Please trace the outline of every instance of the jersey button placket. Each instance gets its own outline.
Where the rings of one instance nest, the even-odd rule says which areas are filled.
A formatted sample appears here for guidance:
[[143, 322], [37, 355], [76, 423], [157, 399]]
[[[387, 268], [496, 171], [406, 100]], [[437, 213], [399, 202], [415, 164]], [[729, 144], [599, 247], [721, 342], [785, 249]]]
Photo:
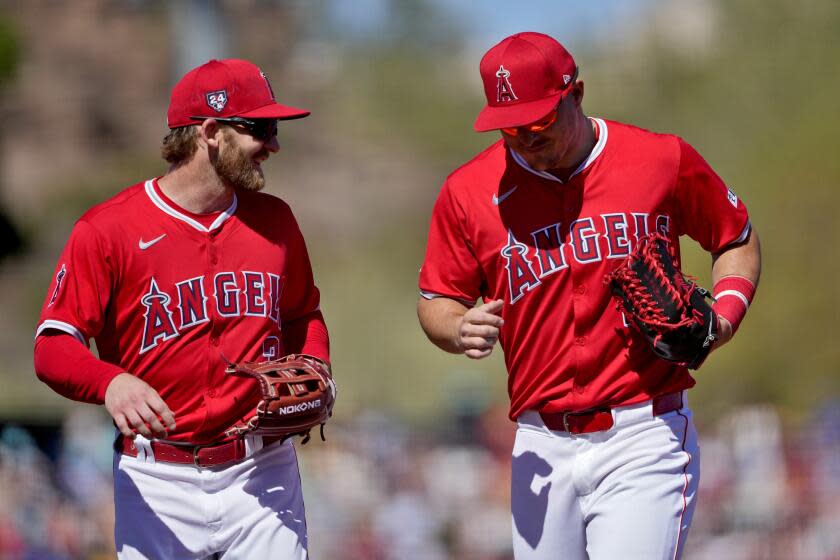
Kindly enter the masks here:
[[[214, 286], [215, 278], [218, 272], [219, 252], [215, 242], [215, 237], [212, 233], [208, 236], [206, 244], [208, 276]], [[210, 355], [211, 363], [219, 358], [220, 335], [219, 330], [219, 319], [216, 315], [214, 310], [209, 317], [209, 323], [210, 333], [208, 340], [210, 347]], [[207, 398], [214, 398], [216, 394], [214, 384], [214, 376], [208, 372], [207, 383], [208, 387], [205, 394]]]
[[[587, 339], [579, 319], [579, 315], [584, 302], [587, 290], [580, 266], [573, 263], [569, 270], [571, 285], [572, 304], [575, 309], [573, 327], [574, 337], [572, 341], [573, 348], [580, 351], [573, 351], [575, 367], [575, 373], [572, 386], [572, 392], [577, 395], [585, 393], [585, 376], [582, 372], [581, 364], [584, 360], [582, 351], [587, 344]], [[579, 210], [579, 205], [573, 200], [568, 200], [568, 197], [573, 197], [577, 194], [571, 191], [567, 193], [566, 220], [570, 224]]]
[[[215, 278], [218, 271], [218, 263], [219, 261], [218, 250], [214, 243], [214, 237], [212, 234], [208, 236], [208, 240], [205, 246], [207, 253], [208, 269], [208, 277], [211, 281], [211, 285], [215, 285]], [[211, 334], [207, 339], [212, 347], [219, 347], [219, 336], [216, 331], [218, 318], [212, 311], [209, 318]]]

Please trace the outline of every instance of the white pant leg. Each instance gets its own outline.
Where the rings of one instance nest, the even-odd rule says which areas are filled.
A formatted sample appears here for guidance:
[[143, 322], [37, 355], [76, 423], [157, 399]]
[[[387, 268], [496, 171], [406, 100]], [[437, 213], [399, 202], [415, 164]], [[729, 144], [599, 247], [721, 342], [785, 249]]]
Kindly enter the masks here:
[[223, 551], [225, 559], [252, 558], [306, 559], [307, 555], [306, 528], [297, 459], [290, 440], [283, 444], [275, 444], [235, 464], [222, 467], [199, 468], [194, 466], [156, 462], [151, 454], [138, 458], [116, 454], [114, 464], [115, 506], [115, 541], [119, 559], [203, 559]]
[[170, 558], [174, 560], [206, 558], [209, 554], [210, 529], [207, 525], [208, 502], [201, 493], [201, 478], [199, 470], [191, 466], [154, 463], [150, 456], [130, 457], [115, 452], [114, 463], [115, 540], [117, 557], [124, 560]]
[[226, 504], [222, 524], [227, 532], [218, 536], [224, 544], [224, 560], [248, 560], [256, 558], [269, 558], [281, 560], [306, 560], [308, 556], [308, 544], [303, 495], [296, 453], [292, 444], [290, 440], [281, 445], [276, 444], [255, 455], [253, 464], [247, 464], [236, 473], [236, 478], [229, 487], [220, 491]]
[[681, 558], [696, 503], [696, 494], [699, 482], [699, 450], [696, 432], [689, 409], [679, 411], [621, 427], [597, 456], [596, 477], [600, 479], [595, 490], [585, 498], [585, 512], [587, 523], [587, 548], [590, 560], [604, 560], [618, 558], [630, 560], [672, 560]]
[[583, 515], [574, 484], [575, 459], [580, 442], [570, 436], [554, 433], [542, 426], [536, 413], [525, 413], [537, 417], [537, 423], [533, 425], [520, 421], [515, 440], [512, 463], [511, 500], [514, 557], [518, 560], [586, 560], [585, 528]]
[[512, 482], [513, 540], [515, 559], [520, 560], [568, 559], [577, 560], [637, 559], [651, 560], [680, 558], [693, 511], [699, 476], [699, 453], [696, 434], [688, 408], [658, 417], [652, 416], [649, 404], [621, 408], [615, 412], [615, 426], [608, 431], [574, 436], [546, 428], [536, 412], [527, 412], [520, 417], [513, 455]]

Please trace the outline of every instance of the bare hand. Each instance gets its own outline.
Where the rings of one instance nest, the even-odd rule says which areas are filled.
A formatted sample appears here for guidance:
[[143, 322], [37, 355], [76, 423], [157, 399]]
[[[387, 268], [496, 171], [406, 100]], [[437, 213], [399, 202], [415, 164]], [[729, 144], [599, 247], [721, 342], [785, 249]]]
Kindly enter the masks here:
[[458, 326], [458, 345], [466, 356], [475, 359], [481, 359], [491, 354], [492, 350], [498, 339], [500, 329], [504, 323], [500, 315], [504, 304], [503, 300], [494, 300], [470, 309], [463, 315]]
[[718, 336], [712, 346], [712, 351], [722, 346], [731, 340], [733, 336], [731, 323], [728, 320], [718, 315]]
[[149, 439], [166, 437], [169, 430], [174, 430], [176, 425], [174, 415], [155, 389], [142, 380], [129, 373], [125, 372], [118, 375], [111, 381], [106, 390], [105, 397], [105, 408], [113, 418], [118, 429], [127, 438], [134, 439], [137, 433]]

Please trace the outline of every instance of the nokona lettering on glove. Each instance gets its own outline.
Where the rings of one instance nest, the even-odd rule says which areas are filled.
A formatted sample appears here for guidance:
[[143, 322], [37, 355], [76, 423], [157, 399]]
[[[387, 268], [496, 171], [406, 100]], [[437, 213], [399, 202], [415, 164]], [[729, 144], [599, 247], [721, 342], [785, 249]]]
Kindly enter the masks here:
[[321, 399], [317, 399], [312, 401], [293, 405], [290, 405], [276, 409], [275, 412], [278, 415], [287, 415], [319, 409], [321, 406]]

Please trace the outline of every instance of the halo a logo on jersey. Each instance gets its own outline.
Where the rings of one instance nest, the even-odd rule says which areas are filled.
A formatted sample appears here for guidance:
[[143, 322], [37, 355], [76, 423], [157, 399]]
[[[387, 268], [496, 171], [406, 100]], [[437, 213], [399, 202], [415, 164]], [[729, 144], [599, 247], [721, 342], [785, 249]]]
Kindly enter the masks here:
[[511, 73], [501, 65], [499, 69], [496, 73], [497, 79], [497, 103], [515, 101], [518, 99], [513, 90], [508, 78], [510, 77]]
[[66, 267], [63, 263], [60, 271], [56, 274], [55, 281], [55, 288], [49, 302], [48, 307], [52, 305], [58, 297], [61, 286], [64, 279], [66, 275]]
[[209, 106], [216, 111], [221, 112], [227, 104], [228, 98], [225, 89], [217, 91], [206, 93], [206, 101]]

